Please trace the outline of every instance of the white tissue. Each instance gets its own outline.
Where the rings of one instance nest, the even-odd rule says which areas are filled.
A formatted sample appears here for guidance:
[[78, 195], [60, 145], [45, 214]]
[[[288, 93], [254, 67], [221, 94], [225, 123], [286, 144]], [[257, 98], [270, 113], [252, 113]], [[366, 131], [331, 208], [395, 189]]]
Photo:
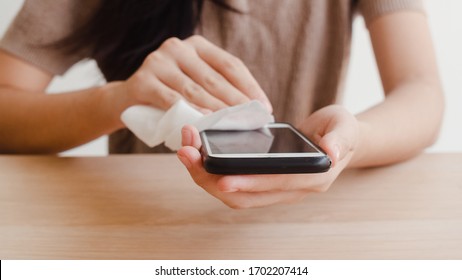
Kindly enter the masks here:
[[148, 106], [139, 105], [130, 107], [122, 113], [121, 118], [124, 124], [141, 140], [150, 147], [154, 147], [164, 142], [166, 146], [172, 150], [177, 150], [181, 148], [181, 129], [184, 125], [189, 124], [193, 125], [200, 131], [207, 129], [230, 130], [250, 130], [257, 129], [271, 122], [274, 122], [274, 118], [260, 102], [254, 101], [244, 104], [226, 108], [207, 115], [205, 115], [195, 109], [183, 100], [178, 100], [169, 110], [165, 111]]

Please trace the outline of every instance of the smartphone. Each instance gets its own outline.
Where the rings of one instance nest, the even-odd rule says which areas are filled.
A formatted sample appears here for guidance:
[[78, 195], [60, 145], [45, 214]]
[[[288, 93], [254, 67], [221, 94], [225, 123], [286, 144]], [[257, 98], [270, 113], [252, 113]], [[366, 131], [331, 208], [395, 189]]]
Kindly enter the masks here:
[[327, 154], [309, 140], [291, 125], [286, 123], [270, 123], [260, 129], [239, 131], [235, 130], [205, 130], [200, 133], [202, 144], [201, 152], [204, 165], [207, 172], [215, 174], [279, 174], [302, 173], [318, 173], [328, 171], [331, 165], [331, 162]]

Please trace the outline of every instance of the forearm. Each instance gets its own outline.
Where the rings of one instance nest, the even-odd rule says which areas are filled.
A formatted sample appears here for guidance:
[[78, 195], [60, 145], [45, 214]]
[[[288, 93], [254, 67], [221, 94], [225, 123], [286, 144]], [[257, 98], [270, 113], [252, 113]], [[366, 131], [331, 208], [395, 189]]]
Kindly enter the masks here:
[[54, 153], [66, 150], [90, 141], [100, 136], [116, 130], [122, 127], [119, 116], [123, 109], [127, 107], [127, 103], [121, 95], [117, 96], [116, 84], [109, 84], [105, 86], [64, 94], [52, 94], [48, 95], [7, 88], [0, 88], [0, 153]]
[[409, 82], [402, 85], [388, 93], [384, 101], [378, 105], [364, 112], [357, 115], [360, 126], [359, 140], [349, 167], [364, 167], [390, 164], [404, 160], [416, 155], [424, 149], [434, 143], [438, 135], [443, 115], [444, 102], [442, 93], [438, 83]]

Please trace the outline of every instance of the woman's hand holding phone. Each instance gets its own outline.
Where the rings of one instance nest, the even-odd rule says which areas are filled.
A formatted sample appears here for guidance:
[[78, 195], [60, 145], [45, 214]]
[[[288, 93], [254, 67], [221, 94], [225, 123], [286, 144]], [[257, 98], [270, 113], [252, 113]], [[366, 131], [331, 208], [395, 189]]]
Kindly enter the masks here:
[[353, 155], [359, 139], [359, 125], [355, 117], [339, 105], [332, 105], [321, 109], [310, 116], [299, 126], [299, 130], [311, 139], [328, 154], [332, 162], [332, 167], [328, 172], [313, 174], [276, 174], [254, 175], [222, 175], [210, 174], [204, 169], [201, 155], [199, 150], [202, 144], [197, 130], [191, 126], [184, 126], [182, 133], [183, 148], [178, 151], [179, 160], [185, 165], [195, 182], [209, 193], [219, 199], [231, 208], [246, 208], [261, 207], [275, 204], [296, 202], [301, 200], [310, 193], [326, 191], [338, 176], [348, 165]]

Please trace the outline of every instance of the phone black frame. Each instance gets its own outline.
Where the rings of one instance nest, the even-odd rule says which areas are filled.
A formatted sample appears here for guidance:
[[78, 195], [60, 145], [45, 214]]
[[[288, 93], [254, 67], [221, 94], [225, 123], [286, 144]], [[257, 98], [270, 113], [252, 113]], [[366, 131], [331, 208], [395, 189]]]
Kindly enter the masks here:
[[268, 125], [281, 125], [288, 126], [295, 131], [307, 142], [314, 146], [319, 152], [318, 156], [282, 157], [216, 157], [209, 154], [204, 144], [207, 138], [204, 134], [208, 132], [205, 130], [200, 133], [202, 144], [201, 152], [204, 167], [207, 172], [214, 174], [232, 175], [235, 174], [285, 174], [308, 173], [318, 173], [327, 172], [331, 166], [331, 161], [327, 154], [322, 149], [316, 145], [291, 125], [286, 123], [273, 123]]

